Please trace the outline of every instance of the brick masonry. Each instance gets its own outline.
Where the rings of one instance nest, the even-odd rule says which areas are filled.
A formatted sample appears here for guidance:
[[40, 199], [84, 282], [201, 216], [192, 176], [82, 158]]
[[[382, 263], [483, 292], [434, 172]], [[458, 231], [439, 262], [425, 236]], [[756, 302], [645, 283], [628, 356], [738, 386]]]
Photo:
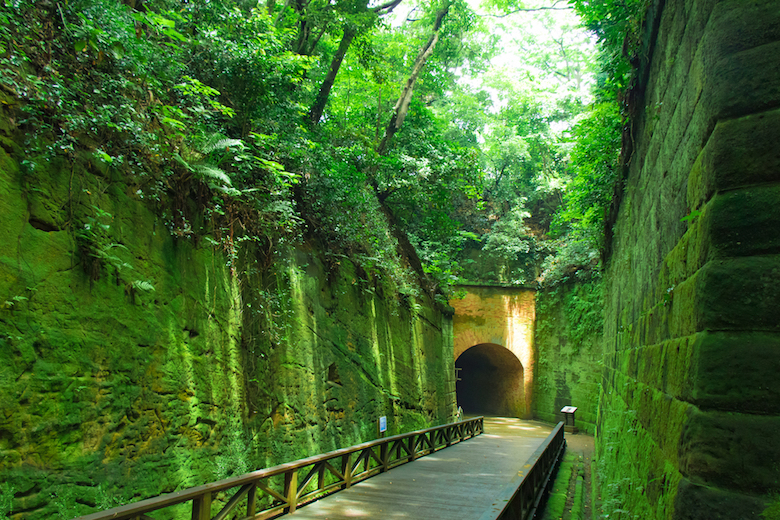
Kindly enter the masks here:
[[533, 343], [535, 311], [535, 292], [530, 289], [475, 286], [460, 287], [466, 290], [465, 297], [449, 301], [456, 311], [453, 317], [454, 351], [456, 361], [463, 352], [475, 346], [486, 344], [498, 345], [505, 348], [514, 354], [523, 366], [524, 389], [525, 403], [521, 414], [524, 419], [532, 417], [534, 365], [534, 347]]

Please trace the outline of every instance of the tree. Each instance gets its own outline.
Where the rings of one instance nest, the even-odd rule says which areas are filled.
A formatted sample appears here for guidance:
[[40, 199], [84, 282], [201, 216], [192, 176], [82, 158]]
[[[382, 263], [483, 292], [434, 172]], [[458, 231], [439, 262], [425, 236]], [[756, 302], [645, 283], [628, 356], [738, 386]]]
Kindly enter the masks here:
[[338, 47], [332, 59], [328, 73], [322, 83], [317, 96], [309, 111], [308, 118], [311, 124], [317, 124], [321, 118], [337, 75], [346, 54], [355, 37], [360, 33], [368, 30], [375, 24], [378, 17], [386, 15], [393, 11], [396, 6], [400, 4], [402, 0], [391, 0], [386, 3], [370, 9], [365, 5], [360, 4], [364, 11], [363, 16], [346, 19], [343, 25], [343, 33]]
[[377, 154], [382, 155], [386, 153], [389, 142], [402, 126], [408, 112], [414, 90], [415, 84], [421, 72], [427, 61], [432, 54], [439, 40], [439, 32], [452, 4], [452, 0], [446, 0], [442, 6], [436, 11], [435, 19], [430, 36], [425, 44], [421, 49], [414, 63], [410, 74], [406, 81], [401, 95], [396, 103], [390, 120], [385, 130], [385, 134], [377, 149]]

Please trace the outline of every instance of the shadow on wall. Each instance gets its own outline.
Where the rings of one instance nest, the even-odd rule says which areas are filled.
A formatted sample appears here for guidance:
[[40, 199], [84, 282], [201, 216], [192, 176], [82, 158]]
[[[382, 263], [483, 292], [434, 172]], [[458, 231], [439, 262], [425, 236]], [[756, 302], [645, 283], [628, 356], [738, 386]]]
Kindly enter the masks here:
[[467, 349], [457, 358], [455, 364], [459, 379], [456, 384], [456, 389], [458, 405], [468, 414], [522, 417], [525, 409], [524, 380], [524, 369], [521, 363], [513, 353], [504, 347], [496, 344], [480, 344]]

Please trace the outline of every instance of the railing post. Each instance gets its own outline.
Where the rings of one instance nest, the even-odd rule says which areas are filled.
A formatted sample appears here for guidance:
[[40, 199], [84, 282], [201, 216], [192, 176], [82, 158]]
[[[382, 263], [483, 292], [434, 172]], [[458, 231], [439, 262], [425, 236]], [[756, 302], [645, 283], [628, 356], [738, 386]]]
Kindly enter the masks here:
[[296, 510], [297, 502], [297, 469], [293, 469], [285, 473], [284, 493], [287, 501], [287, 512], [292, 513]]
[[323, 489], [325, 485], [325, 462], [321, 463], [318, 469], [318, 489]]
[[192, 515], [192, 520], [209, 520], [211, 511], [211, 493], [208, 492], [194, 499], [193, 498]]
[[382, 468], [381, 472], [385, 472], [389, 470], [389, 443], [383, 443], [380, 448], [380, 458], [382, 462]]
[[342, 457], [342, 473], [344, 476], [344, 488], [350, 488], [352, 479], [351, 454], [347, 454]]
[[254, 482], [248, 491], [247, 498], [247, 517], [254, 517], [256, 513], [257, 484]]

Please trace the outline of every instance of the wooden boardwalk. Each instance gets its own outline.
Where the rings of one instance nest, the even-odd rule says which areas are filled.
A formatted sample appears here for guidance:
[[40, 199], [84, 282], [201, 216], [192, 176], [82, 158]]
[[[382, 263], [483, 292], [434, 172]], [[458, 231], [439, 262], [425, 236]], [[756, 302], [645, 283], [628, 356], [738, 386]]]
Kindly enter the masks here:
[[508, 418], [485, 417], [485, 433], [473, 438], [366, 480], [299, 509], [294, 513], [283, 517], [292, 520], [318, 519], [333, 520], [351, 520], [356, 518], [393, 519], [398, 518], [428, 520], [477, 519], [490, 508], [496, 498], [520, 471], [524, 464], [553, 429], [549, 426], [530, 421]]

